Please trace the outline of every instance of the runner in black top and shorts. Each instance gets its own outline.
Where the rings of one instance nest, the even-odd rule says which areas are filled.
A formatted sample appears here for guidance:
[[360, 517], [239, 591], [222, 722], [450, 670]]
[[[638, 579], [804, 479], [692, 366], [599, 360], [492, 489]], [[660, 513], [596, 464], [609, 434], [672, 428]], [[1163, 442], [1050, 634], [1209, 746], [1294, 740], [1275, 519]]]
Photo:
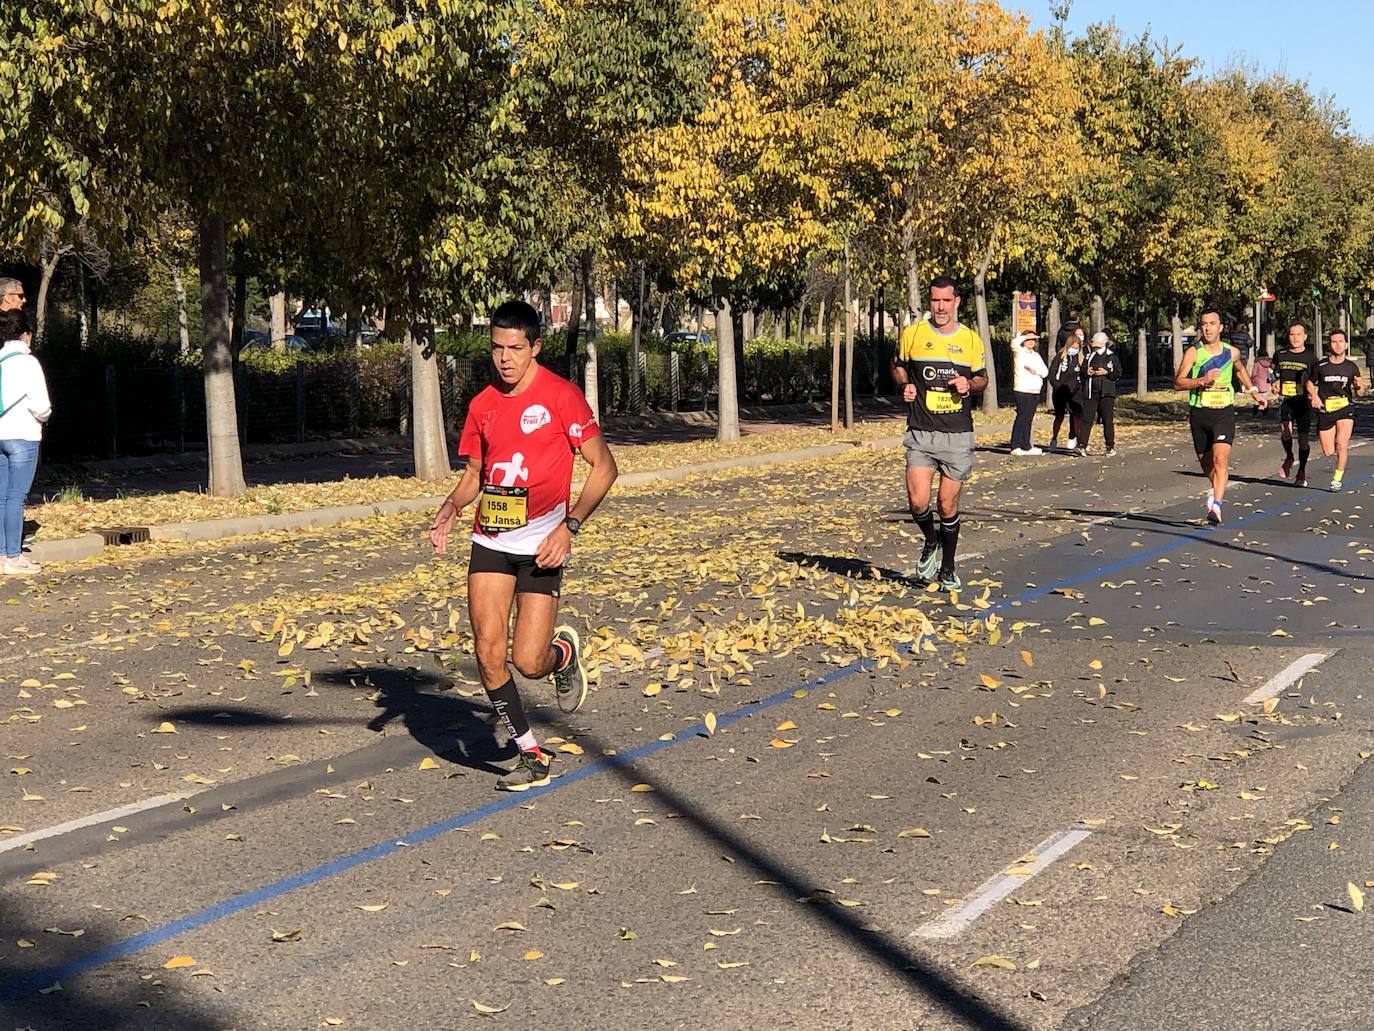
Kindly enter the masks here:
[[1343, 330], [1336, 329], [1329, 335], [1331, 357], [1317, 364], [1308, 385], [1308, 395], [1312, 406], [1317, 412], [1318, 435], [1323, 453], [1326, 457], [1336, 456], [1336, 466], [1331, 483], [1331, 490], [1340, 492], [1348, 455], [1349, 443], [1354, 423], [1353, 398], [1364, 394], [1366, 389], [1357, 364], [1347, 357], [1348, 340]]
[[1296, 486], [1303, 487], [1307, 485], [1306, 468], [1310, 452], [1309, 437], [1312, 419], [1312, 411], [1307, 388], [1317, 360], [1313, 351], [1307, 347], [1307, 329], [1301, 322], [1293, 322], [1288, 331], [1289, 341], [1287, 347], [1275, 354], [1274, 365], [1278, 380], [1278, 395], [1280, 399], [1281, 438], [1286, 457], [1280, 468], [1280, 475], [1286, 480], [1294, 465], [1293, 438], [1295, 428], [1298, 436], [1298, 471], [1294, 481]]

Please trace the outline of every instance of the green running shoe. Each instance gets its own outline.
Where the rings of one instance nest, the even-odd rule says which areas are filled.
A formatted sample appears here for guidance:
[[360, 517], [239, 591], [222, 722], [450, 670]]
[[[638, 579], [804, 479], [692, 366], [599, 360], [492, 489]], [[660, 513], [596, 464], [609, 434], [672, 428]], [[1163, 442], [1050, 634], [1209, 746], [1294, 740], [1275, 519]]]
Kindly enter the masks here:
[[950, 593], [955, 593], [962, 589], [962, 581], [956, 572], [951, 571], [947, 573], [941, 572], [938, 579], [938, 585], [941, 590]]
[[561, 669], [556, 669], [552, 674], [556, 690], [556, 696], [560, 709], [566, 713], [576, 712], [585, 701], [588, 689], [587, 678], [580, 657], [580, 637], [571, 626], [564, 625], [557, 627], [553, 640], [564, 642], [570, 649], [570, 659]]
[[527, 751], [521, 751], [515, 767], [497, 781], [497, 789], [505, 791], [522, 791], [550, 783], [551, 756], [546, 755], [538, 749]]
[[928, 582], [933, 580], [939, 566], [941, 557], [941, 549], [939, 544], [934, 542], [928, 542], [924, 546], [916, 568], [916, 578]]

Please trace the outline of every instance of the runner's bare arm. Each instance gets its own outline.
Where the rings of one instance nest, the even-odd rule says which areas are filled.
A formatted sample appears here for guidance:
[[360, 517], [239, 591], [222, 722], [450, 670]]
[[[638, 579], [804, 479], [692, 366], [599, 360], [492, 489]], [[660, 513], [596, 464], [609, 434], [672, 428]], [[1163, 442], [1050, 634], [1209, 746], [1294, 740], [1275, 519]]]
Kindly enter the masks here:
[[1190, 347], [1185, 350], [1177, 370], [1174, 385], [1177, 390], [1191, 390], [1206, 385], [1203, 378], [1195, 378], [1185, 375], [1186, 371], [1192, 367], [1196, 360], [1195, 347]]
[[[599, 434], [584, 441], [579, 451], [592, 468], [568, 516], [583, 523], [596, 509], [609, 492], [618, 475], [618, 468], [614, 458], [603, 437]], [[571, 550], [572, 534], [565, 523], [559, 523], [540, 544], [535, 555], [535, 561], [541, 568], [556, 568], [562, 565]]]
[[901, 359], [900, 349], [892, 358], [891, 369], [895, 384], [900, 388], [903, 401], [907, 403], [914, 402], [916, 395], [915, 385], [911, 383], [906, 369]]
[[461, 511], [475, 500], [481, 488], [481, 459], [470, 457], [458, 484], [441, 505], [429, 529], [430, 539], [436, 554], [446, 554], [447, 538], [454, 522]]

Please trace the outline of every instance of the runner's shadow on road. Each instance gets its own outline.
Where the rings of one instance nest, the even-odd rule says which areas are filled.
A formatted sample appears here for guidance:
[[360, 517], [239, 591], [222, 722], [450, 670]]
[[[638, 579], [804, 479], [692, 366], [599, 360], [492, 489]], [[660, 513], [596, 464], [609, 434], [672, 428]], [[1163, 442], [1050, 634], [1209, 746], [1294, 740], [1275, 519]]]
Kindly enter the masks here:
[[[190, 998], [191, 968], [166, 972], [157, 969], [163, 957], [141, 956], [117, 975], [80, 976], [83, 971], [117, 958], [104, 954], [125, 939], [118, 931], [121, 909], [117, 907], [99, 915], [87, 911], [78, 918], [71, 906], [49, 907], [9, 891], [0, 896], [0, 938], [7, 946], [0, 961], [0, 1011], [6, 1028], [60, 1028], [64, 1031], [220, 1031], [228, 1027], [247, 1027], [225, 996]], [[33, 941], [33, 947], [12, 948], [16, 942]], [[79, 932], [59, 935], [56, 928]], [[88, 958], [97, 961], [86, 967], [82, 961]], [[100, 926], [107, 919], [111, 927]]]
[[[642, 783], [653, 786], [655, 799], [676, 815], [675, 824], [688, 826], [710, 844], [712, 852], [724, 848], [733, 861], [747, 865], [758, 878], [759, 889], [776, 894], [783, 905], [803, 907], [805, 914], [828, 931], [835, 946], [846, 946], [883, 967], [921, 999], [981, 1031], [1029, 1031], [994, 1003], [977, 997], [973, 988], [964, 986], [908, 945], [905, 935], [875, 926], [835, 903], [825, 875], [812, 876], [799, 865], [752, 842], [699, 805], [685, 792], [679, 792], [654, 769], [636, 764], [646, 748], [618, 754], [611, 744], [583, 731], [578, 738], [588, 756], [600, 752], [604, 758], [580, 769], [591, 773], [600, 766], [629, 790]], [[934, 1014], [921, 1014], [900, 1022], [902, 1026], [926, 1026]], [[544, 790], [557, 790], [557, 779], [552, 787]], [[650, 754], [662, 746], [655, 743]]]
[[[500, 774], [506, 771], [496, 764], [515, 758], [514, 747], [500, 745], [489, 721], [491, 710], [455, 693], [444, 677], [422, 671], [379, 666], [330, 669], [312, 674], [312, 685], [365, 692], [378, 710], [365, 725], [379, 733], [398, 720], [412, 738], [442, 760], [483, 773]], [[357, 725], [359, 717], [294, 717], [256, 707], [194, 705], [159, 711], [153, 718], [178, 724], [225, 728], [256, 729], [300, 726]]]
[[925, 585], [911, 579], [907, 573], [879, 566], [871, 562], [849, 557], [816, 555], [799, 552], [777, 552], [776, 557], [783, 561], [853, 579], [893, 581], [905, 586], [920, 587]]
[[[1143, 532], [1196, 540], [1199, 544], [1231, 551], [1258, 559], [1267, 558], [1305, 568], [1313, 572], [1349, 580], [1374, 581], [1374, 577], [1322, 562], [1288, 556], [1266, 546], [1261, 548], [1247, 547], [1222, 539], [1213, 528], [1186, 521], [1175, 521], [1144, 513], [1127, 513], [1079, 509], [1068, 509], [1073, 513], [1089, 517], [1111, 517], [1121, 523], [1151, 524], [1151, 528]], [[1223, 524], [1218, 530], [1227, 528]]]
[[513, 744], [499, 742], [492, 723], [492, 710], [455, 693], [445, 677], [412, 669], [399, 669], [386, 666], [368, 666], [323, 671], [313, 675], [313, 683], [360, 690], [371, 690], [373, 703], [379, 710], [367, 724], [369, 729], [379, 732], [398, 720], [414, 740], [428, 748], [441, 760], [476, 770], [500, 775], [507, 770], [495, 764], [516, 758], [517, 751]]

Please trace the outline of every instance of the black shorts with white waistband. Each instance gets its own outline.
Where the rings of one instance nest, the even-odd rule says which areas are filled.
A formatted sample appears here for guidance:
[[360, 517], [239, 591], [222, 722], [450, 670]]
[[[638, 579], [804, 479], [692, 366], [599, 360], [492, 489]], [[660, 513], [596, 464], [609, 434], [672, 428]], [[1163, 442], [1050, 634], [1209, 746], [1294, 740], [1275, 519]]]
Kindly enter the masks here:
[[556, 598], [560, 596], [563, 567], [545, 568], [537, 565], [533, 556], [511, 554], [488, 547], [473, 541], [468, 574], [483, 573], [495, 573], [514, 577], [517, 593], [530, 593], [550, 595]]
[[1190, 427], [1193, 440], [1195, 453], [1200, 456], [1209, 453], [1214, 445], [1223, 444], [1229, 446], [1234, 444], [1236, 428], [1236, 417], [1234, 407], [1211, 409], [1193, 406], [1190, 410]]

